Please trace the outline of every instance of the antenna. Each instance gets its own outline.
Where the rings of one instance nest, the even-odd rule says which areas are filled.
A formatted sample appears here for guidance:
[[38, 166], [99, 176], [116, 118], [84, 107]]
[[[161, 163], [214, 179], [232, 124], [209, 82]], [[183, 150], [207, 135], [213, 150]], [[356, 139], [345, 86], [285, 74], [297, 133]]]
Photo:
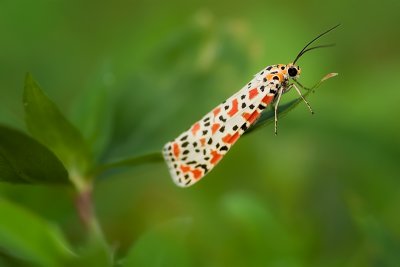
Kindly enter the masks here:
[[293, 62], [294, 65], [298, 59], [304, 54], [309, 51], [314, 49], [321, 48], [330, 47], [335, 45], [336, 44], [321, 45], [312, 47], [307, 49], [308, 45], [309, 46], [318, 39], [324, 35], [328, 33], [333, 30], [339, 26], [341, 25], [339, 24], [336, 25], [328, 30], [320, 34], [306, 45], [299, 53]]

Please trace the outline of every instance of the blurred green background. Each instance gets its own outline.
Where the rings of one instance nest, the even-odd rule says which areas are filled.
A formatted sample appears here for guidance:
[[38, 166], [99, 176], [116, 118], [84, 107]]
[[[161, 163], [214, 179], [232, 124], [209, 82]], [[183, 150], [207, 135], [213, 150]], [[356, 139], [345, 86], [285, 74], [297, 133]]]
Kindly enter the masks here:
[[[276, 138], [271, 125], [242, 138], [220, 164], [203, 181], [188, 189], [177, 188], [173, 183], [164, 164], [149, 164], [102, 176], [95, 182], [94, 199], [97, 215], [109, 243], [119, 259], [149, 230], [175, 220], [186, 220], [189, 226], [184, 231], [184, 245], [174, 242], [181, 237], [170, 236], [171, 256], [158, 266], [400, 266], [400, 122], [400, 84], [397, 76], [400, 71], [400, 3], [394, 0], [372, 1], [193, 1], [161, 0], [139, 1], [0, 1], [0, 123], [25, 131], [21, 99], [24, 75], [29, 70], [49, 96], [92, 143], [100, 161], [105, 162], [158, 150], [169, 140], [174, 138], [198, 119], [249, 81], [254, 74], [267, 65], [291, 62], [302, 47], [315, 36], [339, 22], [343, 25], [318, 42], [322, 44], [335, 42], [337, 47], [309, 52], [298, 62], [302, 69], [301, 83], [311, 85], [330, 72], [338, 72], [339, 76], [326, 82], [309, 100], [316, 114], [311, 117], [306, 107], [300, 106], [279, 122], [279, 134]], [[15, 185], [0, 183], [0, 196], [26, 208], [60, 227], [71, 244], [80, 244], [84, 232], [75, 210], [73, 189], [66, 187]], [[21, 263], [0, 250], [0, 266], [13, 266]], [[296, 97], [294, 91], [284, 96], [284, 102]], [[161, 241], [156, 238], [149, 244], [156, 249]]]

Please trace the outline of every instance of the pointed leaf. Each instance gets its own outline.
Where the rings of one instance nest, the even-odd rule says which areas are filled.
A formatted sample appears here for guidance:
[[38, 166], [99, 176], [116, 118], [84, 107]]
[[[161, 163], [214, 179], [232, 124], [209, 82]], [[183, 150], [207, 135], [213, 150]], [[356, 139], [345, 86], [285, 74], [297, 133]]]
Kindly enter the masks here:
[[15, 183], [68, 183], [68, 173], [60, 161], [54, 154], [41, 144], [35, 140], [21, 132], [0, 125], [0, 181], [5, 181]]
[[91, 166], [91, 156], [87, 145], [81, 134], [63, 115], [58, 108], [44, 93], [34, 80], [30, 74], [27, 74], [25, 82], [25, 86], [23, 100], [25, 109], [26, 123], [31, 134], [40, 142], [46, 146], [57, 155], [58, 158], [62, 161], [69, 172], [70, 178], [76, 182], [82, 182], [74, 180], [79, 176], [80, 177], [86, 173]]
[[1, 216], [0, 225], [0, 249], [8, 254], [20, 259], [28, 261], [41, 266], [63, 266], [63, 262], [75, 257], [64, 237], [58, 228], [33, 214], [19, 206], [0, 198], [0, 212]]

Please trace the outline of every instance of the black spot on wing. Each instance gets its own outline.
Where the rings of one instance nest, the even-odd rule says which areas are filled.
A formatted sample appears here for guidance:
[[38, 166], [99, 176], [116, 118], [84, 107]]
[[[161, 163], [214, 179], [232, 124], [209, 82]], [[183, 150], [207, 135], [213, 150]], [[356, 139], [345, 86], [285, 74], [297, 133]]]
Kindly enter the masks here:
[[220, 151], [227, 151], [228, 149], [228, 147], [226, 146], [222, 146], [220, 149]]
[[182, 147], [186, 147], [189, 143], [187, 140], [186, 142], [182, 143]]

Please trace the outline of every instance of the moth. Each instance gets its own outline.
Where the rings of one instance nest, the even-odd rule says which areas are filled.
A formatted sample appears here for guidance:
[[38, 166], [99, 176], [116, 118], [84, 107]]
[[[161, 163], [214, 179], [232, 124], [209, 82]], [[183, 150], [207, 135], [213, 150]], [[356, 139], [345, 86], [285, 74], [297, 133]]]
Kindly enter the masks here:
[[[212, 170], [220, 161], [245, 131], [256, 122], [262, 112], [270, 105], [274, 104], [275, 120], [275, 134], [277, 134], [278, 110], [280, 101], [283, 94], [294, 88], [307, 106], [311, 113], [313, 112], [311, 107], [293, 80], [297, 81], [301, 73], [301, 69], [296, 63], [300, 57], [309, 51], [314, 49], [332, 46], [333, 45], [321, 45], [308, 47], [318, 39], [340, 25], [339, 24], [320, 34], [306, 45], [298, 54], [293, 62], [288, 64], [279, 64], [267, 66], [256, 74], [253, 79], [237, 92], [212, 110], [175, 139], [165, 144], [162, 152], [174, 182], [181, 187], [187, 187], [193, 185]], [[296, 83], [302, 87], [300, 83]]]

